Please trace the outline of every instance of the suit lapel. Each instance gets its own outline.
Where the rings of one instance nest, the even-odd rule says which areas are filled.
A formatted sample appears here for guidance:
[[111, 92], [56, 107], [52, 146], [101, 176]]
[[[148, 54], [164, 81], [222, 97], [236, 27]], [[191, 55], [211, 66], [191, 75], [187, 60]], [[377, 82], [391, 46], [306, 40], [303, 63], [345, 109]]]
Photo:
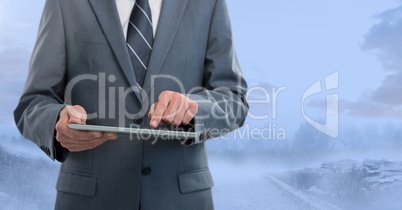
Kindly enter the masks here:
[[[126, 41], [123, 32], [120, 21], [119, 16], [115, 2], [115, 0], [89, 0], [89, 1], [101, 27], [113, 51], [115, 56], [119, 63], [131, 87], [137, 89], [137, 85], [135, 75], [133, 69], [127, 49]], [[135, 91], [138, 98], [141, 99], [139, 91]]]
[[148, 71], [147, 71], [144, 83], [144, 89], [148, 94], [151, 90], [151, 75], [157, 75], [160, 71], [170, 49], [174, 39], [183, 14], [187, 5], [188, 0], [164, 0], [162, 7], [157, 30], [150, 59], [148, 66]]

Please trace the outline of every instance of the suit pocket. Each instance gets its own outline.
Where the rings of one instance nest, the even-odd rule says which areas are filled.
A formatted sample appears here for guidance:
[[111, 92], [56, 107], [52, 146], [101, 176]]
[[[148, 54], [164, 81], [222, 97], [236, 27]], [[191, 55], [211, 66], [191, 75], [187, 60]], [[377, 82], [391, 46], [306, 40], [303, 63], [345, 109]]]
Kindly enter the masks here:
[[199, 170], [184, 172], [178, 174], [179, 189], [182, 194], [199, 191], [203, 190], [210, 189], [213, 187], [214, 183], [210, 172], [209, 169], [202, 169], [200, 170]]
[[79, 32], [75, 32], [75, 38], [76, 42], [81, 43], [88, 43], [99, 44], [103, 44], [107, 45], [108, 43], [107, 39], [106, 38], [103, 34], [95, 33]]
[[62, 192], [79, 195], [88, 196], [93, 196], [95, 195], [96, 187], [96, 177], [94, 176], [89, 175], [66, 172], [61, 171], [59, 175], [59, 177], [56, 186], [57, 191]]

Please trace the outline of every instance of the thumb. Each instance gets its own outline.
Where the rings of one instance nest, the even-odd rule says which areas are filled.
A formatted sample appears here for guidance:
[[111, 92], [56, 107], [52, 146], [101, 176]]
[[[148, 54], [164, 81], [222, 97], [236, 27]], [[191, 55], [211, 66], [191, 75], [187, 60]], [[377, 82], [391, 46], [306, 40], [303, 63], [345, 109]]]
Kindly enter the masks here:
[[78, 124], [85, 124], [85, 123], [87, 119], [87, 115], [85, 110], [82, 106], [76, 105], [74, 106], [68, 106], [66, 107], [69, 118], [69, 123]]

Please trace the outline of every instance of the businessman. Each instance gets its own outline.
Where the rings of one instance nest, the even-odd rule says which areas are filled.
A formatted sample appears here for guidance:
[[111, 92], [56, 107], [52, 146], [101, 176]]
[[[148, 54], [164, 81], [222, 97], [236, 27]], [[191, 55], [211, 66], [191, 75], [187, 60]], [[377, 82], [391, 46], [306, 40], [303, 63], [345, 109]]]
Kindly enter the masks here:
[[[34, 142], [52, 159], [62, 162], [56, 187], [57, 193], [55, 209], [140, 209], [144, 210], [169, 209], [213, 209], [211, 190], [213, 182], [209, 169], [204, 145], [205, 141], [231, 131], [243, 125], [248, 108], [245, 96], [247, 86], [237, 61], [233, 45], [230, 24], [225, 0], [57, 0], [47, 0], [40, 24], [37, 41], [32, 54], [28, 78], [22, 96], [14, 113], [17, 126], [23, 135]], [[68, 123], [159, 129], [194, 131], [201, 134], [198, 138], [177, 138], [169, 136], [148, 136], [73, 130], [68, 127]]]

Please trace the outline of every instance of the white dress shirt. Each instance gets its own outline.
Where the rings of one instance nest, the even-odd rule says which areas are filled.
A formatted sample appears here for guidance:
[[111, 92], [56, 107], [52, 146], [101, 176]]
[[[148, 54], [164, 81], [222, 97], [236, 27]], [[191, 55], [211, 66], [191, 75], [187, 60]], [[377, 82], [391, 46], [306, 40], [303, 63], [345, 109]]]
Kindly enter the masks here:
[[[116, 0], [117, 9], [119, 14], [120, 19], [125, 37], [127, 36], [127, 32], [129, 21], [133, 7], [135, 3], [135, 0]], [[149, 0], [150, 9], [151, 9], [153, 27], [153, 31], [154, 37], [155, 37], [162, 5], [162, 0]]]

